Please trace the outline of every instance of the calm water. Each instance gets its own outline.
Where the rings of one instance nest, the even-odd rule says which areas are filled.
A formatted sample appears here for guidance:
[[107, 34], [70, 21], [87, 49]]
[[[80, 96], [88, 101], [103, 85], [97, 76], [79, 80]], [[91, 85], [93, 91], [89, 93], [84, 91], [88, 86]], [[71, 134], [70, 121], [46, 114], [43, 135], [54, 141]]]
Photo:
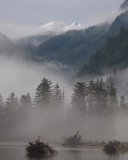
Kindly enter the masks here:
[[8, 144], [3, 144], [1, 145], [0, 146], [0, 160], [47, 160], [45, 159], [50, 160], [128, 160], [128, 153], [122, 154], [117, 155], [113, 156], [106, 155], [102, 150], [98, 149], [75, 149], [59, 147], [54, 147], [58, 152], [59, 154], [56, 156], [50, 157], [34, 158], [30, 158], [26, 157], [26, 155], [25, 146], [22, 144], [18, 145], [14, 144], [6, 145]]

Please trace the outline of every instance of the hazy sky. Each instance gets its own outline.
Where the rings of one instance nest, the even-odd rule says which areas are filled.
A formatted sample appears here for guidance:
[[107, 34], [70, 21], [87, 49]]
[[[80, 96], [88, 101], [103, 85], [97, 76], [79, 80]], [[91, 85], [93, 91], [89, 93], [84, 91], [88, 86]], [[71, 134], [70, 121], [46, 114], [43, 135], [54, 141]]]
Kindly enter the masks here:
[[70, 23], [74, 22], [78, 22], [86, 25], [90, 23], [96, 22], [96, 19], [101, 18], [102, 18], [101, 15], [104, 16], [111, 13], [113, 10], [117, 10], [117, 9], [121, 4], [124, 0], [0, 0], [0, 23], [13, 23], [18, 24], [37, 25], [41, 25], [50, 21], [62, 21]]

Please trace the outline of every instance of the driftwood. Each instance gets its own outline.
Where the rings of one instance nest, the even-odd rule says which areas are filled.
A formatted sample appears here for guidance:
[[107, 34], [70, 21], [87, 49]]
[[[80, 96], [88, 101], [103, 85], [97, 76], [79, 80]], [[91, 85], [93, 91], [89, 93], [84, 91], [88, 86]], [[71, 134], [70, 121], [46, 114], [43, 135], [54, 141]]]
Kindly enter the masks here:
[[78, 146], [83, 144], [82, 140], [82, 136], [80, 134], [79, 136], [79, 131], [74, 135], [69, 137], [65, 137], [64, 135], [63, 140], [63, 145], [66, 146]]
[[26, 148], [27, 154], [27, 156], [37, 156], [48, 155], [49, 156], [58, 154], [58, 152], [52, 149], [48, 144], [44, 142], [39, 142], [41, 141], [37, 140], [34, 142], [29, 142], [29, 143]]

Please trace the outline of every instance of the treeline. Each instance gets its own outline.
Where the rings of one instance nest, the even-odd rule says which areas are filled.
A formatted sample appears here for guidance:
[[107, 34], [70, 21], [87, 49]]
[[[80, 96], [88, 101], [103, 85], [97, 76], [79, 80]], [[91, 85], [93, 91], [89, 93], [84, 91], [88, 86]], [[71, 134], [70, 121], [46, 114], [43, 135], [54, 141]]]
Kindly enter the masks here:
[[[73, 92], [71, 99], [71, 103], [72, 109], [77, 110], [78, 110], [85, 113], [99, 114], [110, 114], [116, 112], [120, 110], [126, 109], [128, 105], [126, 104], [124, 96], [118, 97], [117, 90], [112, 82], [113, 80], [112, 76], [108, 77], [106, 81], [103, 81], [103, 79], [97, 79], [97, 81], [92, 81], [92, 80], [87, 83], [83, 82], [78, 82], [74, 85]], [[35, 111], [36, 107], [38, 109], [43, 109], [48, 107], [60, 107], [60, 108], [65, 105], [65, 96], [64, 89], [61, 89], [61, 88], [58, 83], [53, 87], [51, 81], [45, 78], [43, 78], [41, 82], [37, 87], [35, 94], [35, 98], [33, 100], [28, 92], [26, 95], [21, 95], [20, 99], [19, 100], [13, 92], [12, 92], [4, 103], [3, 99], [1, 94], [0, 97], [0, 113], [8, 114], [9, 113], [15, 113], [14, 110], [19, 110], [21, 114], [21, 110], [24, 112], [28, 112], [34, 108]]]
[[[57, 112], [66, 106], [65, 99], [64, 90], [60, 87], [58, 83], [53, 87], [51, 81], [45, 78], [43, 78], [41, 82], [37, 87], [34, 100], [33, 100], [28, 92], [26, 95], [21, 95], [20, 99], [17, 98], [13, 92], [10, 95], [4, 103], [2, 96], [0, 94], [0, 123], [1, 129], [0, 134], [0, 138], [5, 139], [3, 138], [11, 140], [12, 136], [8, 132], [14, 128], [19, 127], [22, 123], [26, 123], [27, 119], [31, 117], [35, 114], [40, 112], [41, 113], [45, 112], [47, 110], [51, 110], [55, 108]], [[125, 101], [125, 97], [121, 96], [119, 100], [117, 93], [117, 90], [111, 82], [111, 77], [109, 77], [106, 82], [103, 82], [103, 80], [91, 81], [87, 82], [89, 83], [82, 82], [78, 82], [74, 85], [73, 92], [71, 99], [71, 107], [70, 111], [73, 112], [75, 111], [76, 115], [80, 113], [83, 117], [92, 116], [107, 116], [111, 115], [114, 117], [115, 113], [119, 112], [120, 111], [126, 111], [128, 107], [128, 105]], [[38, 115], [36, 118], [38, 119]]]
[[110, 78], [108, 78], [106, 83], [103, 82], [101, 78], [100, 82], [99, 80], [95, 81], [97, 82], [91, 81], [87, 83], [77, 82], [74, 87], [73, 91], [74, 91], [72, 98], [72, 105], [75, 109], [80, 110], [82, 111], [80, 112], [85, 112], [85, 114], [94, 115], [99, 115], [97, 116], [106, 115], [112, 115], [120, 111], [126, 110], [128, 106], [125, 101], [125, 97], [123, 96], [122, 95], [119, 99], [117, 94], [117, 90], [114, 86], [113, 83], [108, 84], [110, 85], [106, 85], [110, 80], [111, 76]]

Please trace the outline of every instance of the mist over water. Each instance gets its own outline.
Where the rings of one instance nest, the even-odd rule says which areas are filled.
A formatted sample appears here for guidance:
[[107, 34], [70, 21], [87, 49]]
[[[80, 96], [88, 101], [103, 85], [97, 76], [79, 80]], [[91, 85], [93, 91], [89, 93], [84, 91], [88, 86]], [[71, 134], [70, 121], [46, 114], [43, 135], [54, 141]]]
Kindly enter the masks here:
[[[53, 87], [57, 82], [65, 93], [65, 103], [58, 106], [48, 106], [40, 108], [36, 108], [34, 101], [33, 104], [28, 115], [21, 115], [24, 117], [20, 117], [19, 112], [16, 116], [17, 122], [11, 119], [12, 118], [10, 115], [10, 123], [8, 123], [6, 130], [9, 138], [3, 140], [6, 141], [31, 141], [39, 136], [43, 139], [49, 142], [62, 142], [63, 135], [70, 136], [74, 134], [79, 130], [84, 140], [99, 141], [107, 141], [116, 139], [122, 141], [127, 141], [128, 138], [127, 133], [128, 129], [127, 124], [127, 114], [122, 112], [117, 114], [113, 116], [105, 116], [101, 114], [95, 115], [96, 116], [86, 115], [83, 111], [82, 113], [77, 110], [73, 109], [71, 102], [73, 91], [73, 87], [77, 80], [74, 76], [73, 70], [69, 66], [65, 66], [54, 62], [44, 62], [40, 63], [29, 60], [23, 58], [19, 58], [14, 56], [5, 56], [3, 53], [0, 57], [0, 92], [3, 97], [5, 102], [11, 92], [14, 92], [16, 97], [20, 100], [20, 96], [29, 93], [33, 101], [35, 96], [37, 86], [39, 85], [41, 81], [44, 77], [51, 81]], [[128, 79], [127, 74], [128, 70], [124, 70], [119, 73], [117, 73], [116, 78], [119, 80], [115, 83], [118, 90], [118, 97], [125, 94], [127, 99], [128, 89], [127, 90]], [[79, 77], [78, 81], [86, 82], [87, 83], [91, 78], [81, 80]], [[11, 124], [14, 124], [10, 127], [7, 127]], [[95, 80], [99, 77], [93, 78]], [[106, 74], [104, 77], [107, 78]], [[79, 104], [77, 107], [79, 108]]]
[[[5, 139], [5, 141], [31, 141], [39, 136], [44, 140], [51, 142], [62, 142], [63, 136], [70, 136], [74, 134], [79, 130], [84, 140], [99, 141], [107, 141], [116, 139], [122, 141], [127, 141], [128, 136], [127, 135], [128, 128], [127, 127], [127, 122], [128, 118], [126, 113], [120, 113], [113, 117], [110, 116], [106, 117], [100, 114], [95, 116], [86, 116], [84, 112], [82, 113], [76, 110], [73, 110], [71, 106], [71, 100], [73, 91], [73, 87], [76, 81], [72, 77], [72, 70], [70, 71], [67, 66], [63, 66], [59, 64], [56, 64], [52, 62], [39, 64], [39, 63], [28, 60], [18, 59], [14, 57], [9, 58], [1, 55], [0, 58], [0, 71], [1, 75], [0, 82], [0, 92], [4, 98], [5, 102], [11, 92], [14, 92], [19, 99], [21, 95], [29, 92], [33, 100], [35, 95], [36, 89], [42, 78], [45, 77], [52, 81], [54, 86], [58, 82], [62, 89], [64, 88], [65, 92], [65, 96], [66, 104], [61, 105], [57, 106], [48, 106], [38, 109], [37, 110], [35, 106], [31, 106], [31, 110], [27, 116], [20, 117], [18, 122], [13, 124], [13, 126], [8, 128], [9, 139]], [[121, 82], [127, 83], [127, 78], [126, 74], [127, 70], [120, 74], [125, 75]]]
[[[110, 5], [115, 6], [111, 12], [109, 4], [105, 3], [106, 7], [102, 7], [100, 3], [96, 0], [92, 3], [88, 2], [86, 8], [90, 7], [89, 11], [79, 8], [81, 4], [73, 3], [78, 7], [72, 8], [72, 2], [67, 2], [66, 5], [64, 0], [45, 0], [41, 2], [32, 1], [31, 4], [24, 2], [20, 5], [15, 3], [11, 6], [7, 6], [4, 2], [2, 12], [5, 8], [10, 12], [12, 10], [19, 17], [19, 12], [28, 12], [27, 5], [33, 9], [33, 16], [35, 8], [38, 8], [37, 15], [41, 16], [40, 8], [45, 14], [45, 9], [49, 12], [41, 21], [47, 25], [30, 25], [28, 20], [28, 25], [23, 24], [24, 17], [18, 18], [16, 23], [14, 14], [9, 14], [9, 17], [14, 19], [7, 22], [0, 23], [0, 112], [0, 159], [5, 160], [69, 160], [128, 160], [128, 96], [128, 69], [115, 69], [101, 68], [103, 75], [100, 76], [95, 74], [78, 77], [79, 68], [81, 64], [77, 67], [77, 62], [83, 62], [82, 57], [86, 56], [88, 62], [89, 56], [92, 56], [90, 62], [82, 68], [87, 70], [87, 74], [92, 63], [96, 64], [92, 54], [96, 51], [97, 60], [101, 61], [106, 52], [102, 49], [95, 50], [96, 46], [100, 46], [100, 41], [104, 42], [106, 37], [106, 44], [110, 42], [108, 37], [113, 33], [113, 27], [116, 32], [116, 24], [118, 29], [119, 22], [123, 24], [126, 20], [119, 17], [123, 12], [128, 11], [117, 7], [114, 3]], [[54, 17], [57, 12], [52, 15], [57, 21], [53, 19], [52, 22], [48, 23], [50, 14], [57, 6], [60, 6], [58, 11], [70, 10], [71, 18], [73, 11], [82, 13], [86, 28], [78, 23], [63, 23], [61, 21], [68, 12], [61, 15], [58, 20]], [[34, 150], [38, 150], [40, 145], [45, 148], [40, 150], [40, 154], [53, 154], [50, 150], [51, 145], [58, 153], [56, 156], [34, 157], [30, 157], [28, 149], [29, 143], [32, 148], [31, 152], [35, 156]], [[110, 140], [115, 146], [116, 154], [110, 155], [104, 152], [106, 145]], [[71, 61], [72, 66], [62, 64], [54, 60], [54, 58], [61, 59], [68, 56]], [[84, 28], [82, 36], [81, 32], [75, 32], [75, 27], [70, 33], [66, 33], [71, 26]], [[67, 34], [52, 39], [47, 43], [43, 43], [52, 37], [63, 33]], [[27, 16], [30, 16], [29, 20], [34, 22], [31, 18], [33, 18], [31, 10]], [[42, 10], [38, 3], [43, 4], [45, 1], [44, 10]], [[121, 51], [117, 50], [115, 53], [120, 58]], [[114, 65], [114, 56], [110, 56], [110, 60]], [[97, 14], [93, 7], [94, 5], [98, 6]], [[79, 14], [73, 19], [79, 21]], [[114, 49], [114, 43], [111, 39], [112, 49]], [[122, 48], [125, 50], [126, 45], [122, 43]], [[98, 70], [92, 67], [92, 73]], [[100, 58], [100, 50], [104, 51]], [[47, 57], [51, 57], [52, 60], [47, 61]], [[16, 11], [16, 5], [21, 7]], [[46, 50], [48, 56], [43, 54]], [[103, 66], [100, 61], [98, 66]], [[91, 12], [85, 16], [85, 12]], [[49, 10], [45, 8], [49, 5]], [[72, 39], [71, 43], [66, 43]], [[57, 41], [52, 44], [52, 40]], [[121, 151], [126, 151], [123, 155]], [[19, 20], [21, 24], [17, 24]], [[47, 44], [51, 45], [49, 48]], [[64, 59], [63, 63], [67, 61]], [[62, 43], [65, 43], [63, 47]], [[53, 52], [49, 51], [53, 49]], [[122, 64], [121, 66], [126, 66]]]
[[45, 77], [52, 81], [52, 85], [55, 85], [57, 82], [65, 92], [65, 102], [68, 104], [64, 106], [59, 106], [59, 108], [48, 108], [47, 106], [37, 111], [35, 111], [35, 106], [31, 106], [31, 110], [27, 117], [23, 115], [21, 116], [22, 113], [14, 113], [18, 115], [15, 115], [18, 122], [16, 122], [12, 119], [14, 115], [11, 115], [8, 117], [10, 120], [7, 125], [8, 128], [6, 129], [8, 136], [7, 140], [5, 137], [4, 141], [26, 141], [35, 139], [39, 136], [44, 138], [45, 140], [49, 140], [53, 141], [60, 140], [64, 132], [65, 134], [67, 133], [62, 131], [67, 129], [65, 122], [66, 120], [66, 116], [65, 118], [66, 111], [70, 106], [70, 99], [71, 99], [73, 83], [72, 74], [69, 67], [67, 66], [63, 66], [59, 64], [52, 62], [46, 62], [42, 63], [34, 62], [30, 60], [21, 59], [14, 56], [10, 57], [1, 55], [0, 58], [0, 71], [1, 75], [0, 82], [0, 92], [3, 97], [3, 98], [6, 103], [6, 100], [9, 96], [12, 91], [19, 100], [21, 95], [24, 95], [29, 92], [32, 99], [33, 101], [35, 96], [37, 86], [38, 86], [42, 79], [43, 78]]

